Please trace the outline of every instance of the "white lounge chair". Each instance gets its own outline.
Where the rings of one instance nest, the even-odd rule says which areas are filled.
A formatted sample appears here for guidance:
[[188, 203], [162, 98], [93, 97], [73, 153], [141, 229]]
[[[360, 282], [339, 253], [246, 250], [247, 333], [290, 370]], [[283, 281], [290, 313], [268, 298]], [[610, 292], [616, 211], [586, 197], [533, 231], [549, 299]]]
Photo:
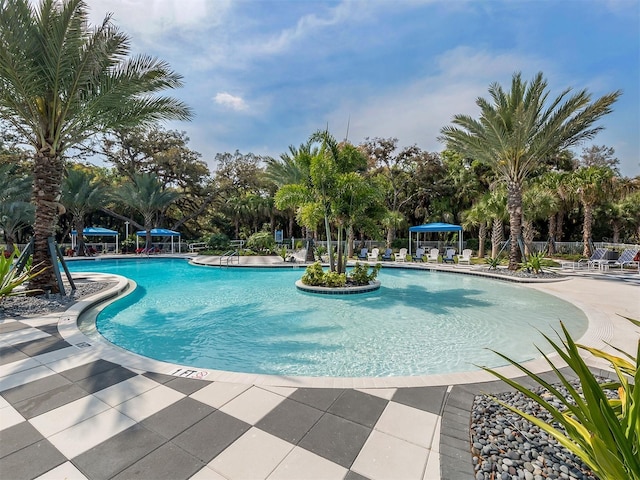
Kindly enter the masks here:
[[397, 254], [395, 254], [395, 261], [398, 262], [406, 262], [407, 250], [406, 248], [401, 248]]
[[607, 250], [606, 248], [597, 248], [589, 259], [581, 259], [576, 262], [569, 262], [565, 261], [561, 262], [561, 268], [564, 269], [576, 270], [586, 268], [590, 268], [593, 266], [597, 266], [597, 262], [603, 258], [606, 254]]
[[458, 264], [465, 263], [469, 265], [470, 265], [470, 262], [472, 254], [472, 250], [470, 249], [464, 249], [461, 254], [458, 255]]
[[623, 269], [625, 265], [639, 264], [640, 268], [640, 262], [634, 260], [639, 251], [635, 249], [627, 249], [622, 252], [619, 258], [612, 263], [611, 266], [620, 266], [621, 269]]
[[378, 261], [379, 249], [374, 247], [370, 253], [368, 253], [367, 260], [370, 262], [376, 262]]
[[439, 250], [436, 248], [432, 248], [429, 253], [427, 257], [427, 262], [433, 262], [438, 263], [439, 257]]

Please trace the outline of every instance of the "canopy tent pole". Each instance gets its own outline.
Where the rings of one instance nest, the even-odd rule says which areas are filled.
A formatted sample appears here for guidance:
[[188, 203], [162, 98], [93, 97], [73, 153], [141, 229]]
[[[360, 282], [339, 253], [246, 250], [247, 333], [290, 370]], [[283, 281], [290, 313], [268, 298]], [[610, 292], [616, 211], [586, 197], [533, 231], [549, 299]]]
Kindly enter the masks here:
[[171, 238], [171, 252], [173, 255], [174, 251], [174, 245], [173, 236], [169, 238]]

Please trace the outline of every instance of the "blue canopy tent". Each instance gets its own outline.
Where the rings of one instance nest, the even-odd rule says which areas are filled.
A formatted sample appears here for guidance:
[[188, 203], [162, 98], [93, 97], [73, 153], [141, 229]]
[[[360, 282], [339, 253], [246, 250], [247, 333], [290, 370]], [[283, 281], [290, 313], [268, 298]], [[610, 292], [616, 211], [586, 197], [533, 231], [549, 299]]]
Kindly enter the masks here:
[[[88, 237], [93, 236], [95, 237], [106, 236], [110, 237], [115, 236], [115, 253], [118, 253], [118, 243], [119, 233], [116, 231], [101, 227], [87, 227], [83, 229], [83, 236]], [[72, 249], [76, 250], [75, 249], [77, 241], [77, 231], [72, 229], [71, 234], [71, 239]]]
[[[171, 253], [174, 253], [174, 237], [178, 236], [178, 244], [179, 254], [181, 251], [180, 241], [181, 233], [167, 229], [155, 228], [151, 230], [151, 237], [171, 237]], [[136, 240], [136, 248], [139, 249], [139, 237], [143, 237], [146, 236], [146, 230], [136, 232], [137, 237]]]
[[409, 253], [411, 256], [411, 236], [412, 232], [416, 232], [416, 240], [417, 242], [419, 233], [438, 232], [459, 232], [459, 236], [458, 241], [459, 245], [458, 247], [458, 251], [461, 252], [463, 248], [463, 231], [462, 226], [445, 223], [430, 223], [417, 226], [409, 227]]

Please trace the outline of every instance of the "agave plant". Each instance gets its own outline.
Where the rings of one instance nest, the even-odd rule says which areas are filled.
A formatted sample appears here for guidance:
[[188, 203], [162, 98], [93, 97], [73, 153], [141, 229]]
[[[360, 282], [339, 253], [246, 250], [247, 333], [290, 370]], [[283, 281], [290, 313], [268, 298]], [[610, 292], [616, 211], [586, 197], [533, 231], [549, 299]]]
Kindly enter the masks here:
[[33, 293], [39, 290], [30, 290], [14, 292], [14, 289], [33, 278], [42, 273], [45, 269], [36, 270], [39, 266], [28, 265], [19, 275], [14, 267], [12, 269], [14, 261], [19, 255], [18, 249], [14, 247], [14, 249], [9, 255], [5, 255], [4, 250], [0, 251], [0, 301], [6, 297], [22, 294]]
[[546, 255], [546, 251], [542, 251], [540, 252], [532, 253], [528, 256], [527, 261], [522, 264], [522, 269], [526, 269], [532, 271], [536, 274], [540, 273], [542, 270], [542, 263]]
[[[540, 395], [491, 369], [483, 367], [487, 371], [498, 377], [545, 409], [554, 419], [555, 423], [547, 423], [497, 399], [493, 399], [556, 438], [560, 444], [580, 458], [600, 480], [640, 480], [640, 389], [635, 387], [640, 380], [640, 371], [638, 361], [640, 357], [640, 339], [635, 357], [617, 348], [613, 347], [621, 356], [616, 356], [603, 351], [575, 343], [561, 322], [564, 338], [558, 343], [543, 335], [560, 357], [576, 375], [581, 385], [581, 394], [540, 349], [538, 349], [550, 366], [566, 390], [566, 395], [560, 389], [504, 355], [495, 353], [519, 369], [558, 399], [562, 406], [559, 410]], [[617, 381], [599, 383], [580, 355], [580, 348], [610, 363], [617, 376]], [[617, 398], [608, 398], [607, 391], [617, 392]], [[628, 318], [639, 327], [640, 322]], [[564, 427], [564, 432], [556, 426]]]

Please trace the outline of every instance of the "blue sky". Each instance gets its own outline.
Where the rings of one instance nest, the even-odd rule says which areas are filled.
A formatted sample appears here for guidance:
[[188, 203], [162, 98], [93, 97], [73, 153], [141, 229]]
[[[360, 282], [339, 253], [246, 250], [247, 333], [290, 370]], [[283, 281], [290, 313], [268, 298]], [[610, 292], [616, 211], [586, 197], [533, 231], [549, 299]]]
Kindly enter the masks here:
[[569, 87], [575, 90], [587, 89], [595, 98], [620, 88], [623, 92], [612, 113], [599, 122], [607, 128], [585, 147], [594, 144], [614, 147], [624, 176], [640, 175], [640, 0], [488, 1], [441, 0], [299, 1], [161, 0], [88, 0], [93, 23], [112, 11], [114, 22], [132, 37], [132, 52], [158, 56], [184, 77], [185, 87], [173, 93], [195, 109], [193, 122], [170, 123], [166, 127], [186, 131], [192, 147], [213, 167], [215, 153], [236, 151], [275, 156], [305, 141], [313, 131], [327, 127], [338, 140], [346, 136], [356, 145], [368, 137], [397, 137], [401, 146], [415, 144], [427, 151], [441, 151], [444, 147], [437, 139], [440, 130], [458, 112], [478, 117], [477, 96], [488, 97], [488, 86], [495, 81], [508, 88], [513, 72], [520, 71], [527, 80], [542, 70], [554, 96]]

